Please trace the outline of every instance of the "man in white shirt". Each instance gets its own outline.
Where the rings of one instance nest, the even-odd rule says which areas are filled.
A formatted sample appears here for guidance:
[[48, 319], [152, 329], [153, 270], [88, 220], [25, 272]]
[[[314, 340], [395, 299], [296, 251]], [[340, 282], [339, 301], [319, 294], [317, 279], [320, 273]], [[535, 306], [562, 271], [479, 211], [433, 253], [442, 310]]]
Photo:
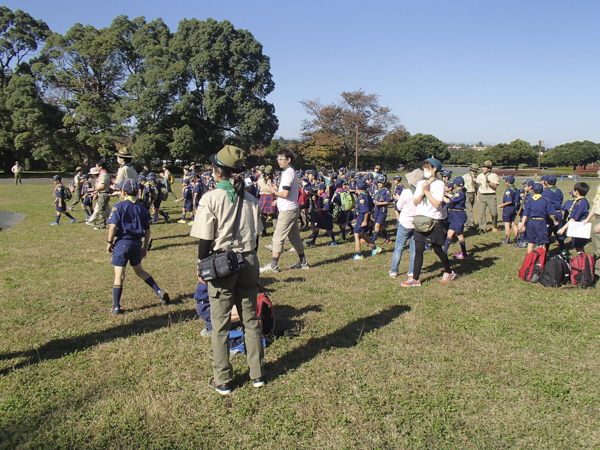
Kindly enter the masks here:
[[274, 186], [270, 184], [270, 189], [275, 198], [279, 212], [276, 227], [273, 235], [272, 246], [272, 261], [260, 269], [260, 273], [269, 273], [280, 272], [278, 265], [278, 261], [283, 249], [286, 238], [290, 240], [299, 257], [299, 261], [297, 264], [290, 266], [290, 269], [308, 269], [309, 267], [304, 254], [304, 246], [300, 236], [298, 221], [300, 214], [300, 208], [298, 203], [299, 191], [299, 186], [297, 174], [291, 165], [293, 161], [294, 156], [291, 151], [284, 149], [277, 154], [277, 161], [282, 172], [278, 189]]
[[17, 160], [14, 165], [11, 169], [11, 172], [14, 174], [15, 178], [15, 185], [20, 184], [22, 184], [22, 176], [23, 168], [19, 163]]
[[476, 181], [478, 185], [479, 215], [480, 218], [479, 233], [486, 233], [487, 223], [486, 207], [488, 209], [492, 218], [492, 229], [494, 232], [498, 231], [497, 226], [498, 212], [496, 190], [499, 184], [499, 177], [494, 173], [492, 171], [493, 164], [491, 160], [486, 160], [482, 166], [483, 173], [480, 173], [477, 177]]

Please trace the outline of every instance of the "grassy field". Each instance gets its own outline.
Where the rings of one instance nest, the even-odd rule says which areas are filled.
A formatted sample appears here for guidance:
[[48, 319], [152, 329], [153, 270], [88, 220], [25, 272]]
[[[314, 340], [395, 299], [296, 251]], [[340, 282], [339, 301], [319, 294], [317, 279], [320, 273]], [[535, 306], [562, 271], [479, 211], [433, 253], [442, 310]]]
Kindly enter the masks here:
[[[557, 290], [521, 282], [516, 275], [525, 251], [501, 245], [502, 232], [467, 237], [471, 258], [453, 265], [460, 278], [448, 286], [439, 284], [441, 266], [431, 251], [426, 254], [421, 288], [404, 289], [388, 276], [394, 244], [375, 257], [353, 262], [353, 243], [329, 247], [324, 236], [306, 253], [312, 269], [271, 274], [260, 279], [276, 307], [278, 337], [266, 349], [267, 386], [260, 390], [251, 388], [243, 355], [233, 357], [236, 390], [230, 397], [221, 397], [207, 387], [212, 374], [210, 341], [199, 335], [204, 323], [195, 314], [195, 242], [190, 236], [187, 224], [153, 225], [155, 244], [144, 266], [175, 301], [171, 306], [161, 306], [151, 290], [129, 270], [122, 301], [126, 314], [111, 317], [113, 269], [105, 249], [106, 234], [80, 223], [53, 227], [52, 185], [0, 186], [0, 208], [29, 214], [21, 224], [0, 234], [0, 448], [347, 448], [600, 448], [600, 310], [596, 289], [583, 290], [568, 286]], [[297, 262], [295, 253], [283, 253], [281, 268]], [[259, 256], [264, 264], [271, 256], [264, 246], [271, 238], [262, 240]], [[281, 337], [289, 328], [302, 331], [296, 338]], [[401, 263], [401, 272], [408, 270], [408, 253]], [[169, 202], [167, 209], [174, 213], [179, 206]], [[568, 192], [573, 184], [559, 186]], [[449, 252], [459, 251], [456, 242]]]

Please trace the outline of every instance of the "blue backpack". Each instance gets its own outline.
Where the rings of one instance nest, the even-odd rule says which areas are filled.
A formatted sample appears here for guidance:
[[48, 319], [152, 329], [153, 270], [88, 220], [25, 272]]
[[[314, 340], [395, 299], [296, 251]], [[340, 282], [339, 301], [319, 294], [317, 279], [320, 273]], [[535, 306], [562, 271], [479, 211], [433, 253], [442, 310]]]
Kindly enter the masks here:
[[[239, 353], [243, 354], [245, 353], [244, 338], [244, 331], [236, 331], [234, 330], [229, 332], [230, 342], [230, 355], [235, 355]], [[266, 347], [266, 339], [262, 336], [263, 342], [263, 347]]]

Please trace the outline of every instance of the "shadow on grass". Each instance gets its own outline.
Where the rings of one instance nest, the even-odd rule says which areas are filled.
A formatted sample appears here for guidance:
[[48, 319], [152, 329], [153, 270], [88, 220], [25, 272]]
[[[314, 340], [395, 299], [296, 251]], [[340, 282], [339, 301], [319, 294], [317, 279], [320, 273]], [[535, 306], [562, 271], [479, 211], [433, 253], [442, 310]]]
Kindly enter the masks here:
[[[464, 260], [457, 260], [450, 258], [451, 267], [456, 273], [459, 278], [476, 272], [483, 269], [493, 267], [500, 258], [496, 257], [492, 257], [480, 259], [475, 259], [471, 257]], [[437, 261], [430, 265], [423, 267], [421, 272], [420, 281], [424, 282], [429, 279], [437, 277], [442, 275], [443, 265], [438, 259]]]
[[322, 308], [322, 305], [312, 305], [297, 309], [291, 306], [285, 305], [274, 305], [276, 316], [274, 336], [279, 337], [286, 335], [286, 332], [291, 331], [299, 332], [304, 328], [303, 324], [304, 320], [298, 318], [309, 312], [321, 312]]
[[290, 371], [294, 370], [318, 356], [321, 352], [336, 348], [350, 348], [356, 346], [359, 342], [362, 336], [372, 331], [383, 327], [389, 324], [402, 314], [411, 311], [410, 307], [402, 305], [394, 305], [392, 307], [370, 316], [358, 319], [348, 324], [342, 328], [334, 332], [321, 337], [317, 337], [309, 339], [306, 344], [289, 352], [273, 362], [267, 363], [265, 369], [268, 380], [272, 381]]
[[298, 282], [305, 282], [307, 278], [301, 277], [289, 277], [281, 280], [271, 277], [265, 277], [261, 276], [259, 279], [259, 292], [271, 293], [276, 291], [275, 290], [267, 287], [272, 284], [280, 281], [285, 283]]
[[112, 328], [72, 338], [52, 340], [38, 348], [22, 352], [15, 352], [0, 355], [0, 360], [6, 360], [20, 357], [21, 361], [10, 368], [0, 370], [0, 375], [5, 375], [16, 369], [46, 360], [58, 359], [74, 352], [78, 352], [118, 339], [152, 332], [162, 328], [169, 327], [171, 323], [176, 323], [193, 319], [197, 316], [196, 309], [175, 313], [169, 313], [138, 320]]

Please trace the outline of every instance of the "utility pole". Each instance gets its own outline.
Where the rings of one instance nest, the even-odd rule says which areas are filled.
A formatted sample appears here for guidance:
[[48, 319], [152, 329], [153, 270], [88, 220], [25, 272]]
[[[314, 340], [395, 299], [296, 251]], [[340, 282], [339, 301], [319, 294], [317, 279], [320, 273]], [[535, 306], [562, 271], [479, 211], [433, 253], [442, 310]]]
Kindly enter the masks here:
[[358, 125], [358, 117], [357, 115], [356, 126], [356, 147], [355, 166], [355, 170], [358, 171]]
[[542, 142], [544, 141], [538, 141], [538, 174], [541, 168], [541, 156]]

